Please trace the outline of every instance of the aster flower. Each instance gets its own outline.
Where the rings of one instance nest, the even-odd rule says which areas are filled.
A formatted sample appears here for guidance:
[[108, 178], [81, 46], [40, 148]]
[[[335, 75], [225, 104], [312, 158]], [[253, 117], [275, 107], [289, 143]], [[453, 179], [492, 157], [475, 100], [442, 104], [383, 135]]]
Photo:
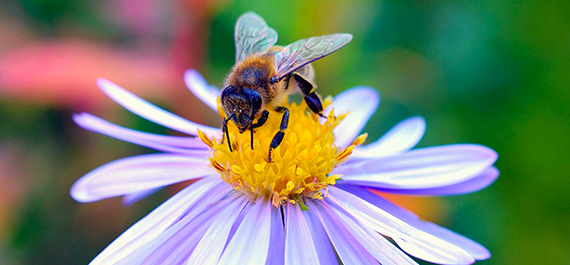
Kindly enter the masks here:
[[[271, 115], [266, 124], [256, 129], [252, 149], [250, 135], [238, 133], [237, 128], [229, 123], [233, 153], [223, 140], [221, 130], [192, 122], [156, 107], [107, 80], [99, 79], [98, 84], [102, 91], [119, 104], [139, 116], [191, 136], [185, 137], [157, 135], [124, 128], [86, 113], [74, 115], [73, 120], [83, 128], [157, 150], [162, 152], [120, 159], [97, 168], [77, 181], [71, 189], [71, 196], [79, 202], [90, 202], [122, 195], [128, 205], [164, 186], [192, 179], [200, 179], [172, 197], [127, 230], [94, 259], [91, 264], [334, 264], [340, 261], [344, 264], [417, 264], [410, 256], [434, 263], [447, 264], [467, 264], [490, 257], [489, 252], [478, 243], [432, 223], [422, 221], [415, 215], [370, 192], [369, 188], [392, 193], [433, 196], [469, 193], [484, 188], [498, 178], [498, 171], [493, 165], [498, 155], [487, 147], [470, 144], [459, 144], [412, 149], [424, 135], [425, 121], [420, 117], [412, 117], [401, 122], [379, 139], [367, 145], [362, 145], [367, 134], [357, 136], [379, 104], [379, 97], [373, 89], [365, 87], [354, 88], [324, 101], [326, 118], [320, 118], [306, 110], [305, 104], [285, 103], [290, 111], [290, 124], [282, 144], [273, 151], [272, 162], [267, 164], [268, 145], [279, 126], [279, 115]], [[195, 70], [187, 70], [185, 77], [186, 83], [192, 92], [214, 111], [220, 112], [218, 101], [219, 90], [209, 85]]]

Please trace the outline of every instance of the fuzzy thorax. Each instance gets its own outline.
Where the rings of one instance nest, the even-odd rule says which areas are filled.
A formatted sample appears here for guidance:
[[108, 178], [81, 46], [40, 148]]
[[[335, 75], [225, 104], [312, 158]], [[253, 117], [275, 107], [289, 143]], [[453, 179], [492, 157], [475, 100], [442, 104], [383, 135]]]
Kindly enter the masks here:
[[[200, 138], [213, 149], [213, 155], [209, 158], [211, 164], [221, 175], [224, 181], [232, 185], [238, 191], [257, 197], [270, 197], [275, 207], [288, 202], [292, 203], [299, 202], [301, 198], [322, 199], [326, 194], [329, 185], [333, 185], [342, 175], [330, 175], [332, 169], [347, 160], [355, 146], [361, 144], [365, 140], [366, 135], [359, 136], [352, 145], [343, 150], [335, 146], [333, 130], [347, 115], [334, 116], [333, 111], [326, 117], [326, 121], [309, 111], [304, 103], [300, 104], [282, 104], [290, 110], [289, 124], [282, 142], [272, 153], [271, 162], [268, 163], [268, 152], [271, 141], [275, 134], [279, 130], [282, 114], [271, 111], [266, 123], [254, 131], [253, 150], [251, 146], [250, 132], [239, 133], [237, 128], [231, 121], [227, 124], [233, 151], [231, 153], [225, 140], [211, 139], [200, 133]], [[323, 104], [328, 105], [333, 101], [328, 97]], [[323, 125], [319, 119], [323, 120]]]

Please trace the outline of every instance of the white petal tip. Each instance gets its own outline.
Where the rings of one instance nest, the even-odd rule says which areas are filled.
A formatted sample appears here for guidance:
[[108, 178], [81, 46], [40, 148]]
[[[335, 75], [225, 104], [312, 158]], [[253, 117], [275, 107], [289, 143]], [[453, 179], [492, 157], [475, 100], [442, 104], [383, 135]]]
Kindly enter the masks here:
[[114, 83], [106, 79], [102, 78], [97, 78], [96, 82], [99, 88], [103, 90], [105, 90], [109, 88], [109, 87], [116, 86]]
[[497, 160], [498, 156], [498, 153], [492, 149], [488, 147], [482, 145], [474, 144], [455, 144], [453, 145], [449, 145], [465, 152], [469, 152], [472, 156], [471, 158], [473, 159], [477, 159], [479, 161], [485, 161], [488, 165], [486, 166], [490, 166]]
[[414, 116], [409, 118], [404, 121], [405, 122], [411, 125], [412, 129], [415, 133], [415, 135], [418, 135], [417, 141], [415, 141], [413, 145], [409, 147], [411, 148], [417, 144], [420, 141], [424, 134], [426, 129], [426, 123], [425, 119], [421, 116]]
[[414, 117], [410, 117], [409, 120], [414, 122], [418, 124], [420, 126], [425, 128], [426, 126], [426, 122], [425, 118], [424, 118], [421, 116], [412, 116]]
[[73, 185], [70, 190], [70, 194], [73, 199], [77, 201], [82, 203], [86, 203], [94, 201], [89, 195], [87, 190], [83, 184], [82, 186], [81, 180], [80, 180], [73, 184]]
[[187, 86], [189, 86], [193, 79], [196, 78], [196, 75], [199, 75], [196, 70], [192, 69], [187, 69], [184, 73], [184, 80]]
[[106, 79], [100, 78], [98, 78], [96, 82], [97, 82], [97, 85], [100, 89], [102, 91], [108, 96], [116, 101], [114, 97], [118, 95], [116, 94], [121, 92], [125, 93], [130, 94], [130, 92], [128, 92], [124, 89], [116, 84]]
[[199, 73], [199, 72], [194, 69], [190, 69], [192, 68], [185, 70], [184, 77], [185, 79], [189, 79], [196, 78], [196, 77], [200, 78], [202, 77]]
[[217, 112], [217, 99], [219, 95], [219, 91], [217, 88], [210, 86], [204, 77], [197, 71], [193, 69], [187, 69], [184, 75], [184, 81], [189, 90], [198, 98], [212, 109]]
[[482, 248], [479, 253], [474, 253], [473, 256], [476, 260], [485, 260], [490, 258], [491, 257], [491, 253], [486, 249], [487, 248], [481, 247]]
[[83, 112], [83, 113], [76, 114], [72, 114], [72, 120], [80, 127], [86, 130], [92, 131], [96, 131], [95, 128], [100, 127], [101, 119], [88, 113]]
[[366, 97], [367, 100], [379, 101], [380, 99], [380, 95], [377, 90], [371, 87], [365, 86], [358, 86], [351, 88], [345, 92], [356, 93], [354, 94], [358, 93], [362, 97]]
[[184, 79], [186, 86], [192, 90], [194, 90], [194, 86], [200, 86], [200, 89], [204, 89], [208, 85], [206, 81], [202, 75], [197, 71], [193, 69], [189, 69], [185, 71], [184, 75]]
[[79, 123], [82, 118], [82, 117], [84, 113], [73, 113], [71, 117], [73, 121], [77, 124]]
[[71, 117], [74, 122], [80, 126], [85, 123], [85, 120], [91, 118], [89, 117], [93, 116], [87, 113], [83, 112], [81, 113], [76, 113], [72, 114], [72, 117]]
[[487, 157], [487, 158], [490, 162], [492, 165], [498, 158], [498, 153], [492, 149], [488, 147], [480, 145], [475, 145], [479, 147], [480, 151], [484, 153]]

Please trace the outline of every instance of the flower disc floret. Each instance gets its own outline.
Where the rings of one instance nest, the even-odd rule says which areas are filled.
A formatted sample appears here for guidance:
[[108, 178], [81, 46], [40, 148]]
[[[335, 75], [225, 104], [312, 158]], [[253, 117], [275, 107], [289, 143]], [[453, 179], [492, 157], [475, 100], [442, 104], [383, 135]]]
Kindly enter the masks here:
[[[288, 108], [290, 113], [289, 124], [282, 142], [271, 154], [271, 162], [268, 162], [269, 146], [280, 126], [282, 114], [271, 110], [267, 123], [253, 130], [253, 148], [251, 148], [251, 135], [248, 131], [240, 134], [237, 127], [230, 121], [228, 127], [232, 151], [225, 140], [209, 139], [204, 134], [200, 134], [201, 139], [213, 149], [213, 156], [209, 158], [211, 164], [221, 175], [223, 180], [233, 186], [237, 190], [258, 197], [271, 197], [273, 205], [277, 206], [285, 202], [295, 203], [301, 197], [307, 197], [317, 199], [322, 199], [329, 185], [333, 185], [342, 175], [329, 175], [333, 168], [345, 161], [356, 144], [362, 143], [365, 136], [360, 137], [354, 144], [343, 150], [335, 146], [333, 130], [347, 115], [335, 116], [332, 110], [325, 119], [310, 112], [304, 102], [300, 104], [294, 103], [290, 104], [286, 103], [282, 105]], [[332, 98], [324, 101], [326, 105], [331, 104]]]

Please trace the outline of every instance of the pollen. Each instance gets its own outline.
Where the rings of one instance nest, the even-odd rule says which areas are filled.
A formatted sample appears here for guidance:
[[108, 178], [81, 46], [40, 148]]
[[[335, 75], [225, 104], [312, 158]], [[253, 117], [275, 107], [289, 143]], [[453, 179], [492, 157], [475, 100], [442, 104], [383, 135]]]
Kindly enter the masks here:
[[[322, 118], [309, 111], [305, 103], [298, 104], [294, 103], [285, 103], [281, 105], [288, 108], [290, 113], [289, 124], [282, 142], [271, 154], [271, 162], [268, 161], [269, 146], [274, 136], [279, 130], [282, 114], [271, 110], [269, 117], [265, 124], [253, 130], [253, 150], [251, 146], [251, 135], [249, 131], [240, 134], [237, 128], [232, 122], [227, 123], [232, 149], [231, 152], [225, 139], [209, 138], [201, 132], [199, 136], [213, 151], [210, 160], [210, 164], [221, 176], [224, 181], [232, 185], [236, 191], [242, 192], [255, 197], [265, 197], [270, 199], [275, 207], [285, 203], [302, 203], [301, 198], [321, 199], [326, 196], [329, 185], [333, 185], [342, 175], [330, 175], [333, 168], [345, 162], [356, 145], [362, 144], [367, 135], [360, 135], [351, 145], [344, 149], [335, 146], [333, 129], [345, 118], [346, 114], [335, 116], [333, 110], [326, 118]], [[333, 102], [329, 96], [322, 104], [326, 106]]]

